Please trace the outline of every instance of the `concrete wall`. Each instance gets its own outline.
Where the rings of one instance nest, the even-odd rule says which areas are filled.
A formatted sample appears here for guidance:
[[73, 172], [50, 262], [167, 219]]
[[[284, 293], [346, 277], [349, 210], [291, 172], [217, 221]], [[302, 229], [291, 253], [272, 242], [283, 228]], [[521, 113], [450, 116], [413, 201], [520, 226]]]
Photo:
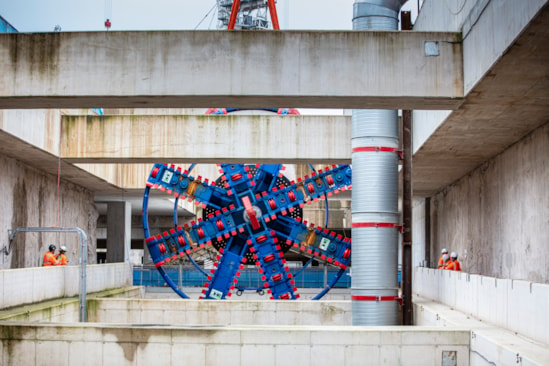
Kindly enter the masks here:
[[0, 348], [2, 365], [38, 365], [54, 357], [55, 363], [60, 366], [73, 364], [77, 359], [88, 365], [168, 365], [172, 364], [197, 365], [251, 365], [255, 364], [284, 366], [291, 365], [309, 366], [358, 365], [412, 365], [433, 366], [442, 364], [442, 352], [447, 351], [457, 351], [457, 366], [469, 366], [469, 332], [439, 328], [363, 327], [286, 327], [282, 326], [254, 327], [195, 326], [191, 327], [173, 327], [109, 325], [31, 325], [21, 324], [0, 324]]
[[549, 314], [547, 310], [549, 306], [549, 285], [516, 280], [495, 278], [459, 272], [416, 267], [414, 273], [413, 294], [442, 303], [456, 310], [481, 320], [520, 334], [538, 342], [549, 345]]
[[[57, 298], [79, 296], [80, 266], [57, 266], [55, 267], [41, 267], [21, 269], [10, 269], [0, 271], [0, 309], [39, 302]], [[130, 286], [132, 282], [132, 272], [128, 263], [92, 265], [86, 266], [86, 288], [88, 293], [102, 291], [108, 289]]]
[[[80, 321], [80, 307], [79, 296], [50, 300], [28, 305], [18, 306], [12, 308], [0, 310], [0, 321], [7, 321], [40, 323], [47, 322], [72, 323], [76, 323]], [[87, 296], [88, 313], [94, 314], [94, 309], [95, 299], [104, 297], [111, 298], [118, 298], [122, 297], [126, 299], [135, 298], [141, 298], [144, 294], [144, 288], [137, 286], [118, 288], [94, 293]]]
[[446, 327], [450, 329], [470, 329], [470, 348], [469, 361], [471, 366], [517, 365], [528, 366], [545, 366], [549, 364], [549, 348], [543, 344], [532, 340], [514, 332], [477, 319], [469, 314], [457, 311], [452, 307], [423, 298], [416, 295], [414, 299], [414, 317], [417, 325], [431, 327], [435, 326]]
[[431, 251], [431, 263], [428, 263], [426, 259], [425, 244], [426, 240], [425, 225], [425, 198], [418, 197], [414, 197], [412, 201], [412, 234], [413, 238], [412, 247], [412, 265], [417, 266], [436, 267], [436, 262], [438, 259], [439, 252], [433, 253]]
[[[0, 179], [0, 199], [2, 210], [0, 217], [0, 232], [4, 233], [0, 241], [0, 248], [9, 247], [8, 231], [17, 227], [78, 227], [84, 230], [88, 236], [88, 263], [95, 263], [95, 230], [98, 214], [93, 202], [93, 194], [78, 186], [61, 180], [58, 188], [57, 177], [45, 174], [18, 161], [4, 156], [0, 156], [0, 169], [2, 173]], [[68, 249], [67, 255], [70, 263], [76, 263], [79, 257], [79, 239], [77, 234], [55, 233], [19, 233], [13, 242], [8, 256], [0, 252], [0, 268], [17, 268], [41, 266], [43, 257], [49, 244], [53, 243], [58, 247], [64, 244]]]
[[[549, 248], [546, 243], [549, 236], [549, 179], [549, 124], [546, 124], [493, 159], [487, 162], [431, 199], [431, 236], [433, 261], [437, 260], [442, 247], [458, 253], [464, 271], [495, 277], [530, 281], [541, 283], [549, 283]], [[414, 222], [414, 243], [420, 251], [422, 246], [423, 221]], [[414, 217], [420, 218], [424, 209], [423, 203], [419, 200], [414, 210]], [[415, 251], [414, 265], [421, 264], [421, 252]]]
[[35, 323], [51, 322], [68, 323], [79, 323], [80, 305], [78, 298], [72, 298], [68, 301], [56, 301], [53, 305], [51, 302], [47, 302], [26, 306], [20, 307], [6, 311], [0, 311], [0, 321]]

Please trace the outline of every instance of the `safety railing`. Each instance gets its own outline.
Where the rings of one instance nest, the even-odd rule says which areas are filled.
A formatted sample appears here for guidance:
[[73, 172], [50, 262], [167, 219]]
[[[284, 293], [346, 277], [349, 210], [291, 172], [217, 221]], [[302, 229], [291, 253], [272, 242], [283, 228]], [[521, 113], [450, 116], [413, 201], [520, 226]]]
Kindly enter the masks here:
[[[334, 269], [318, 267], [308, 267], [301, 271], [300, 268], [289, 269], [294, 275], [296, 286], [302, 288], [322, 288], [326, 286], [337, 273], [339, 269]], [[180, 265], [173, 266], [163, 266], [163, 268], [170, 278], [179, 287], [202, 287], [206, 281], [205, 276], [193, 267]], [[133, 266], [133, 285], [160, 287], [166, 286], [164, 280], [154, 266]], [[243, 268], [237, 284], [237, 288], [248, 289], [262, 288], [263, 282], [259, 273], [256, 268]], [[351, 280], [350, 271], [348, 270], [339, 280], [334, 287], [337, 288], [350, 288], [351, 284]]]

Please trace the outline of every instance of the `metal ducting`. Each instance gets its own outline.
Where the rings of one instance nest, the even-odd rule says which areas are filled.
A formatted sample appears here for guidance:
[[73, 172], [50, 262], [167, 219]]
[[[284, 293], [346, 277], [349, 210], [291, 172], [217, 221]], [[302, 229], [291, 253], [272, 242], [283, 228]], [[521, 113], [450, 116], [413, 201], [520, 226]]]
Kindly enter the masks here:
[[[352, 325], [398, 325], [398, 245], [399, 239], [398, 184], [398, 150], [399, 146], [398, 125], [398, 115], [396, 110], [352, 110], [352, 155], [353, 177], [352, 202], [352, 320]], [[353, 30], [398, 30], [399, 9], [407, 0], [355, 0], [353, 12]]]

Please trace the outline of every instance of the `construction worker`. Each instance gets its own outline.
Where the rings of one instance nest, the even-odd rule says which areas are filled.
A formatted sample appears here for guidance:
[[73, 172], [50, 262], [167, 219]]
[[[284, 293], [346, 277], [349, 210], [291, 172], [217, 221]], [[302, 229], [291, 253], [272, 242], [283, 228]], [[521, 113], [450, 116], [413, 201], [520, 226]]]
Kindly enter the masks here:
[[445, 248], [443, 248], [441, 252], [441, 255], [439, 259], [437, 268], [439, 269], [443, 269], [444, 263], [443, 257], [444, 255], [448, 255], [448, 250]]
[[444, 254], [442, 257], [443, 261], [443, 265], [442, 265], [441, 269], [447, 269], [451, 262], [450, 257], [448, 254]]
[[56, 257], [54, 254], [55, 250], [56, 250], [56, 246], [52, 244], [50, 244], [48, 250], [45, 254], [43, 258], [43, 266], [54, 266], [58, 264]]
[[67, 265], [68, 263], [67, 258], [65, 254], [67, 250], [68, 249], [64, 246], [61, 246], [59, 252], [59, 253], [57, 256], [58, 265]]
[[450, 256], [450, 261], [447, 267], [448, 271], [449, 270], [461, 271], [461, 266], [458, 260], [457, 261], [458, 256], [456, 252], [452, 252]]

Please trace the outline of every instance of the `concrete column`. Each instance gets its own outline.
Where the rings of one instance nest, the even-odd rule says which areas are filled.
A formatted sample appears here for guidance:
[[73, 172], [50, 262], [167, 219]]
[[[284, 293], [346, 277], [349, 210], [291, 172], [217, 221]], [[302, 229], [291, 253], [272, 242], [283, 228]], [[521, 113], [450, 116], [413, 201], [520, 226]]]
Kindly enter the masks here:
[[402, 135], [403, 157], [403, 178], [402, 195], [403, 213], [402, 256], [402, 270], [401, 274], [402, 278], [402, 299], [403, 325], [413, 325], [412, 283], [412, 229], [413, 225], [412, 220], [412, 200], [413, 194], [412, 183], [412, 153], [413, 149], [412, 142], [412, 131], [413, 127], [412, 114], [412, 110], [403, 110], [403, 131]]
[[131, 204], [128, 202], [109, 202], [107, 212], [107, 263], [124, 262], [128, 262], [131, 245]]

